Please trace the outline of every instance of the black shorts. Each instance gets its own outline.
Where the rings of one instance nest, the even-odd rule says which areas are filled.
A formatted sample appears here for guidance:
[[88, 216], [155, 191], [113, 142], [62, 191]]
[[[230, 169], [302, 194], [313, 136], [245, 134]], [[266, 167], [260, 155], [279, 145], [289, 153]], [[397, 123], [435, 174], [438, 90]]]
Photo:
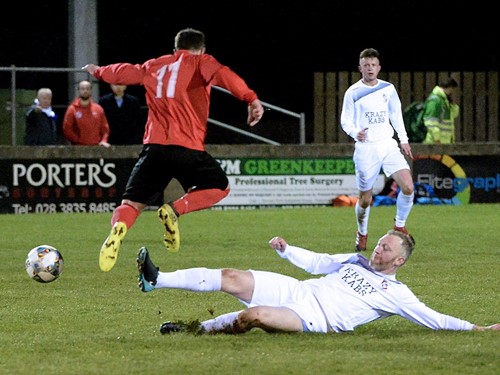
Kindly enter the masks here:
[[225, 190], [229, 184], [228, 178], [217, 160], [205, 151], [192, 150], [181, 146], [171, 145], [145, 144], [143, 148], [129, 178], [122, 198], [146, 204], [151, 204], [163, 196], [164, 191], [173, 178], [177, 180], [186, 192], [192, 187], [198, 190], [213, 189]]

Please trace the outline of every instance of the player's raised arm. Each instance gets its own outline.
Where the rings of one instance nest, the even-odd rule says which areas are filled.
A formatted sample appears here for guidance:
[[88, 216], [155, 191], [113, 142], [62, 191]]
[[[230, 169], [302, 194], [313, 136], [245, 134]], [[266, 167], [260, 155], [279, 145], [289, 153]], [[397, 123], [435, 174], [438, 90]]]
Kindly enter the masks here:
[[284, 252], [286, 248], [287, 244], [286, 242], [283, 238], [279, 237], [273, 237], [270, 241], [269, 239], [269, 244], [273, 249], [278, 251], [280, 252]]

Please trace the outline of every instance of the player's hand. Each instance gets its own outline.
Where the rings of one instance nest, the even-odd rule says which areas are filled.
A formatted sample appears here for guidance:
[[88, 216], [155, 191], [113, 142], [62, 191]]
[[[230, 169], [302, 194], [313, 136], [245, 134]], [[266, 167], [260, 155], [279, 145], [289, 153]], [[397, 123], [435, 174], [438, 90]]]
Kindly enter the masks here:
[[488, 326], [482, 326], [474, 325], [473, 330], [480, 331], [493, 330], [500, 331], [500, 323], [499, 323]]
[[248, 107], [248, 113], [247, 124], [251, 126], [253, 126], [258, 123], [261, 119], [263, 115], [264, 111], [264, 109], [262, 105], [258, 99], [255, 99]]
[[404, 154], [405, 155], [409, 156], [412, 160], [413, 158], [413, 157], [410, 144], [408, 143], [404, 144], [401, 144], [401, 148]]
[[356, 139], [361, 142], [365, 142], [366, 140], [366, 132], [368, 129], [369, 128], [365, 128], [363, 129], [357, 133]]
[[95, 71], [100, 67], [94, 64], [88, 64], [83, 67], [82, 66], [82, 70], [85, 70], [92, 75], [94, 75]]
[[287, 244], [287, 243], [283, 238], [279, 237], [274, 237], [270, 240], [269, 241], [270, 247], [278, 251], [283, 252], [285, 251]]
[[100, 144], [98, 145], [108, 148], [111, 146], [108, 142], [102, 141], [98, 143]]

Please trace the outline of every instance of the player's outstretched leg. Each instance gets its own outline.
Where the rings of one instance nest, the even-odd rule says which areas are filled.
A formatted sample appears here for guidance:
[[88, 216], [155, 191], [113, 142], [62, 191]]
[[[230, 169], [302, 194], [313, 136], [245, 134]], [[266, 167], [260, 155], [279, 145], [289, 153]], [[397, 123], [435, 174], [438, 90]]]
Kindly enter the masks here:
[[100, 269], [105, 272], [110, 271], [114, 266], [117, 260], [118, 254], [122, 241], [126, 234], [127, 230], [127, 226], [122, 222], [116, 222], [112, 228], [110, 234], [104, 242], [102, 246], [100, 251], [99, 262]]
[[163, 224], [165, 228], [164, 239], [164, 244], [170, 252], [175, 252], [179, 251], [180, 245], [180, 235], [178, 223], [178, 216], [173, 208], [171, 204], [167, 203], [158, 208], [158, 216], [160, 220]]
[[159, 271], [159, 267], [155, 266], [149, 256], [148, 251], [146, 247], [141, 247], [138, 253], [137, 258], [137, 265], [139, 273], [138, 278], [138, 285], [142, 292], [149, 292], [155, 289], [155, 287]]

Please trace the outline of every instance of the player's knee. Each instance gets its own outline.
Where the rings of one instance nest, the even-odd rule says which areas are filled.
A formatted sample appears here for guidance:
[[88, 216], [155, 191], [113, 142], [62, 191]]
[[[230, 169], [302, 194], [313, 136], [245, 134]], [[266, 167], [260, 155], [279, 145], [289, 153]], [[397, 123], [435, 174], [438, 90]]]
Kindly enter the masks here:
[[414, 186], [413, 183], [411, 184], [405, 184], [402, 186], [401, 187], [401, 192], [405, 195], [409, 195], [413, 194], [414, 190]]
[[249, 271], [245, 271], [229, 268], [226, 269], [222, 269], [222, 278], [221, 282], [222, 290], [244, 300], [249, 301], [251, 297], [251, 293], [253, 292], [253, 276]]
[[260, 307], [253, 307], [242, 311], [239, 315], [234, 326], [235, 330], [239, 333], [247, 332], [253, 328], [264, 328], [266, 327], [264, 323], [266, 314], [265, 310]]
[[373, 196], [364, 194], [359, 196], [359, 206], [363, 207], [361, 208], [366, 208], [371, 205], [372, 197]]
[[242, 275], [245, 271], [229, 268], [225, 268], [227, 269], [222, 269], [222, 278], [223, 278], [225, 282], [233, 284], [237, 283], [241, 279]]

